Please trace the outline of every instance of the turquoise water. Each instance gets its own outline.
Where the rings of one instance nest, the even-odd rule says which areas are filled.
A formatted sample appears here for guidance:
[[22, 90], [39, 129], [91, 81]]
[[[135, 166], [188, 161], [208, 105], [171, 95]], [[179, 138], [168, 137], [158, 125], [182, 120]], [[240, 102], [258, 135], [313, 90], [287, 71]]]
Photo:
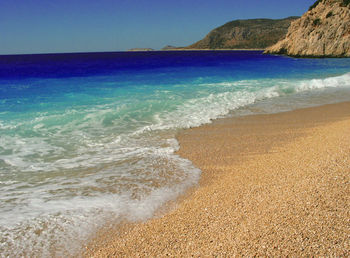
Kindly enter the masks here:
[[0, 56], [0, 253], [11, 256], [32, 255], [38, 256], [73, 255], [89, 236], [107, 222], [117, 223], [122, 219], [137, 221], [150, 218], [157, 208], [169, 200], [173, 199], [198, 182], [201, 171], [193, 166], [191, 162], [176, 155], [176, 151], [179, 147], [175, 137], [179, 130], [208, 123], [213, 119], [232, 115], [253, 113], [250, 108], [253, 104], [259, 107], [260, 112], [277, 112], [302, 107], [350, 100], [350, 59], [298, 59], [262, 55], [259, 51], [178, 52], [128, 53], [103, 53], [17, 56]]

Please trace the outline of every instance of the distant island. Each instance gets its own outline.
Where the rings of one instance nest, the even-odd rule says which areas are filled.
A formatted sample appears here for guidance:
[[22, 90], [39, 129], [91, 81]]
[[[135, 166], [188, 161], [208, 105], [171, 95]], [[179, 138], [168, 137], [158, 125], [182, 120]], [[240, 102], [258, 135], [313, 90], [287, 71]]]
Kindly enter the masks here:
[[182, 47], [178, 47], [170, 45], [168, 45], [164, 47], [160, 50], [165, 51], [180, 50], [181, 50], [185, 49]]
[[154, 51], [154, 49], [150, 48], [132, 48], [127, 50], [128, 51], [132, 51], [136, 52], [141, 51]]

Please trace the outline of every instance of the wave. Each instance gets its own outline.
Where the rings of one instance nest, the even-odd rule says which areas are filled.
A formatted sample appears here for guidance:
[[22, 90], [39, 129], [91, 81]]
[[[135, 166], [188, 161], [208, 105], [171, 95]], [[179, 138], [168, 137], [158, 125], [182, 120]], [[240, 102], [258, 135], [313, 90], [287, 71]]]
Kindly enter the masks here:
[[[60, 256], [66, 255], [67, 250], [77, 246], [93, 231], [107, 219], [126, 217], [132, 220], [148, 219], [160, 205], [177, 196], [189, 187], [197, 183], [201, 172], [189, 161], [181, 158], [175, 154], [179, 147], [174, 137], [178, 129], [193, 127], [208, 123], [217, 118], [224, 117], [234, 110], [245, 107], [263, 100], [332, 88], [350, 88], [350, 73], [339, 76], [322, 79], [272, 79], [229, 81], [210, 83], [175, 85], [176, 87], [157, 87], [152, 91], [141, 91], [134, 95], [123, 95], [123, 102], [104, 103], [88, 107], [84, 106], [68, 109], [61, 112], [39, 112], [14, 119], [0, 119], [0, 146], [0, 183], [5, 203], [0, 210], [0, 232], [0, 253], [11, 256], [24, 256], [35, 253], [42, 253], [44, 257], [54, 254]], [[50, 250], [52, 245], [57, 247], [54, 251]], [[13, 212], [22, 215], [14, 217]]]
[[[210, 122], [214, 119], [225, 116], [231, 111], [257, 102], [261, 100], [279, 97], [307, 91], [350, 86], [350, 73], [339, 76], [322, 79], [296, 80], [270, 79], [233, 81], [186, 86], [197, 87], [197, 95], [187, 97], [174, 91], [164, 90], [162, 94], [158, 92], [149, 96], [150, 100], [146, 102], [142, 99], [130, 104], [116, 104], [100, 105], [86, 109], [71, 109], [58, 114], [52, 114], [42, 113], [28, 120], [12, 121], [6, 121], [0, 120], [0, 129], [3, 135], [0, 147], [5, 150], [12, 145], [12, 155], [0, 155], [0, 159], [11, 166], [17, 167], [25, 171], [38, 171], [48, 169], [61, 169], [85, 166], [90, 167], [99, 162], [108, 162], [108, 152], [113, 155], [115, 159], [122, 159], [129, 147], [138, 149], [141, 141], [137, 139], [135, 143], [131, 143], [137, 136], [152, 131], [194, 127]], [[45, 163], [45, 158], [52, 157], [53, 154], [56, 158]], [[74, 145], [80, 147], [67, 147], [67, 141]], [[176, 100], [167, 104], [166, 98]], [[18, 131], [23, 133], [12, 135], [12, 131]], [[124, 143], [127, 147], [122, 149], [118, 148]], [[75, 152], [75, 156], [69, 155], [67, 148], [70, 153]]]
[[205, 84], [201, 86], [219, 88], [220, 90], [224, 87], [225, 92], [213, 93], [201, 98], [194, 98], [186, 101], [174, 111], [161, 113], [156, 116], [157, 123], [145, 127], [137, 132], [140, 133], [149, 130], [160, 130], [176, 128], [186, 128], [198, 126], [209, 123], [214, 119], [226, 116], [231, 111], [242, 107], [247, 106], [262, 100], [267, 99], [290, 95], [297, 93], [330, 88], [339, 88], [350, 87], [350, 73], [335, 77], [331, 77], [323, 79], [297, 80], [273, 80], [269, 79], [261, 80], [247, 80], [235, 82], [225, 82], [213, 84]]

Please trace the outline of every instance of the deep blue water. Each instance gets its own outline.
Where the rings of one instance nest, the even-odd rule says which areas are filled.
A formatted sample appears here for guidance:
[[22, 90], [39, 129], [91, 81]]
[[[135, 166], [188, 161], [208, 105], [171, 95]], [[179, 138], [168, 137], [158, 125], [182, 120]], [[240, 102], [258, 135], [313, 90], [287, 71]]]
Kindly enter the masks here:
[[118, 222], [121, 218], [136, 220], [149, 218], [160, 205], [182, 193], [185, 189], [196, 184], [201, 172], [187, 161], [173, 153], [179, 148], [174, 135], [181, 129], [209, 123], [214, 119], [249, 109], [251, 105], [259, 106], [262, 112], [276, 112], [306, 106], [330, 103], [350, 99], [350, 59], [297, 59], [278, 56], [264, 55], [259, 51], [174, 51], [170, 52], [125, 52], [0, 56], [0, 253], [12, 256], [39, 254], [45, 256], [70, 254], [68, 250], [77, 250], [90, 234], [106, 221]]

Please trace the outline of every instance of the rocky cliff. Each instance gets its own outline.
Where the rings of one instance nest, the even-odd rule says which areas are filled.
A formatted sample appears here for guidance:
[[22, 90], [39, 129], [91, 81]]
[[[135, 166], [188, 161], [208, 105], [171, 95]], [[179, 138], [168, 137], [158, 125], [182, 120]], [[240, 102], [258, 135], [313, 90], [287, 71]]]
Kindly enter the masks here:
[[299, 57], [350, 57], [350, 0], [317, 0], [310, 8], [300, 19], [293, 21], [285, 38], [274, 45], [266, 49], [265, 53], [282, 54]]
[[213, 30], [203, 39], [185, 48], [188, 49], [263, 49], [274, 44], [285, 36], [292, 21], [300, 17], [288, 17], [290, 18], [276, 20], [270, 19], [260, 19], [238, 20], [229, 22]]

